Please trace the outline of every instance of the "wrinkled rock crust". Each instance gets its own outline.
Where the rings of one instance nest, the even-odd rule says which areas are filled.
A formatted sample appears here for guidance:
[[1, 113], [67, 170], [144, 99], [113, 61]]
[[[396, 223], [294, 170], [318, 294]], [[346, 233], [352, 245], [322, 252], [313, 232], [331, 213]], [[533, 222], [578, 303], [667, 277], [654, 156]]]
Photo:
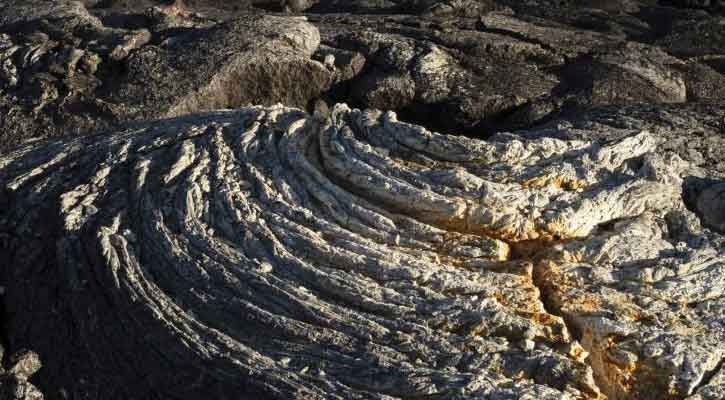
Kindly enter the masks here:
[[698, 217], [687, 209], [682, 198], [683, 174], [694, 167], [673, 152], [657, 152], [658, 139], [644, 130], [608, 142], [500, 135], [489, 142], [439, 134], [399, 121], [393, 112], [361, 111], [338, 105], [327, 119], [282, 106], [245, 108], [166, 120], [116, 132], [23, 147], [0, 159], [5, 205], [0, 226], [11, 238], [2, 259], [10, 285], [5, 295], [11, 346], [32, 346], [44, 361], [37, 384], [76, 396], [197, 398], [206, 395], [282, 398], [386, 398], [440, 396], [447, 398], [679, 398], [723, 393], [715, 378], [723, 361], [723, 299], [725, 268], [723, 237], [700, 226]]

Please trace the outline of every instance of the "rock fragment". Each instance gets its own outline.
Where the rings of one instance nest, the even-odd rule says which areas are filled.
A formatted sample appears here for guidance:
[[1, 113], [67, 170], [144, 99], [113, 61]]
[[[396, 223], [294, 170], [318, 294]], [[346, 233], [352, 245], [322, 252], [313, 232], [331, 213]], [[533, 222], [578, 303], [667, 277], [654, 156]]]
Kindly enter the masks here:
[[721, 232], [725, 232], [725, 183], [717, 183], [703, 190], [698, 197], [697, 202], [697, 210], [702, 216], [703, 223]]
[[[31, 351], [21, 350], [11, 356], [9, 360], [10, 369], [4, 370], [0, 365], [0, 398], [10, 400], [40, 400], [45, 399], [43, 395], [28, 379], [40, 370], [41, 364], [38, 355]], [[2, 353], [0, 350], [0, 360], [2, 360]]]

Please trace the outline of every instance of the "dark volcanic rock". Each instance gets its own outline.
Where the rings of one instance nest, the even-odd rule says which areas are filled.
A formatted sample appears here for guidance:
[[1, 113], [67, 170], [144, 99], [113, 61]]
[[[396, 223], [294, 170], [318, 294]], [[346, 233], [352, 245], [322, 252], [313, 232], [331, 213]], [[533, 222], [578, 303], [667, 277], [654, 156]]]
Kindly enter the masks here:
[[[484, 136], [495, 131], [525, 127], [548, 120], [561, 112], [608, 104], [664, 103], [723, 99], [723, 85], [719, 18], [704, 11], [664, 7], [643, 1], [534, 2], [494, 1], [305, 1], [296, 5], [278, 1], [217, 2], [213, 0], [177, 1], [128, 0], [88, 3], [91, 12], [75, 2], [55, 2], [52, 8], [40, 6], [12, 8], [9, 3], [0, 3], [6, 9], [0, 42], [0, 109], [4, 114], [0, 144], [5, 149], [28, 138], [77, 133], [130, 120], [157, 118], [193, 111], [278, 102], [311, 110], [315, 104], [341, 102], [397, 111], [402, 118], [446, 132]], [[310, 22], [261, 16], [270, 10], [282, 12], [286, 6], [290, 12], [307, 11]], [[317, 48], [317, 30], [323, 47]]]
[[725, 72], [725, 65], [723, 61], [725, 57], [725, 17], [710, 17], [698, 18], [686, 18], [673, 25], [671, 31], [660, 39], [656, 43], [674, 55], [686, 60], [698, 61], [712, 66], [721, 73]]
[[[447, 132], [477, 134], [487, 131], [528, 126], [551, 117], [562, 110], [609, 104], [664, 103], [681, 103], [688, 100], [722, 99], [721, 74], [698, 60], [684, 60], [667, 53], [666, 49], [632, 40], [652, 40], [656, 35], [644, 20], [640, 20], [642, 31], [603, 29], [598, 25], [585, 23], [584, 16], [612, 12], [602, 6], [588, 14], [578, 11], [575, 15], [548, 20], [539, 15], [513, 15], [511, 11], [492, 8], [469, 8], [478, 19], [447, 13], [429, 13], [424, 17], [390, 16], [385, 17], [336, 15], [313, 17], [313, 22], [320, 28], [323, 42], [327, 46], [357, 52], [368, 61], [360, 74], [332, 94], [336, 101], [349, 101], [358, 106], [397, 110], [402, 118]], [[632, 8], [631, 12], [640, 12], [640, 8]]]
[[720, 10], [725, 9], [725, 1], [719, 0], [661, 0], [661, 3], [668, 5], [674, 5], [672, 6], [691, 8], [696, 8], [712, 10]]
[[0, 400], [61, 399], [473, 399], [720, 400], [725, 398], [725, 24], [717, 1], [565, 0], [0, 0]]
[[68, 11], [77, 25], [60, 29], [43, 19], [25, 23], [7, 33], [0, 33], [0, 110], [5, 117], [0, 120], [0, 148], [5, 149], [30, 137], [43, 137], [92, 129], [130, 120], [150, 119], [202, 110], [234, 107], [246, 104], [273, 104], [279, 102], [304, 108], [332, 83], [331, 73], [324, 65], [311, 59], [320, 42], [317, 29], [302, 19], [267, 16], [244, 16], [221, 23], [199, 24], [168, 9], [150, 9], [149, 18], [158, 22], [150, 31], [144, 28], [132, 30], [106, 27], [80, 7]]
[[[348, 96], [356, 104], [366, 107], [399, 110], [402, 117], [445, 131], [462, 133], [480, 128], [481, 122], [494, 120], [532, 98], [546, 94], [558, 83], [556, 76], [541, 70], [526, 61], [538, 57], [545, 59], [549, 54], [539, 47], [516, 41], [500, 35], [480, 32], [455, 32], [433, 35], [422, 29], [402, 34], [383, 34], [371, 31], [340, 33], [336, 25], [322, 34], [338, 32], [325, 43], [362, 54], [367, 60], [366, 68], [358, 78], [350, 81]], [[455, 47], [467, 47], [465, 53]], [[448, 117], [440, 118], [444, 114]]]
[[701, 217], [704, 224], [712, 228], [721, 232], [725, 232], [725, 181], [714, 185], [709, 185], [700, 192], [697, 198], [696, 209]]
[[167, 38], [156, 46], [148, 46], [135, 52], [125, 63], [125, 73], [105, 88], [102, 97], [110, 103], [130, 107], [122, 112], [128, 118], [152, 118], [167, 115], [179, 115], [196, 111], [238, 107], [249, 103], [268, 104], [279, 102], [304, 108], [310, 100], [320, 95], [331, 83], [330, 73], [324, 65], [310, 58], [319, 45], [319, 31], [302, 19], [273, 17], [245, 17], [200, 31], [193, 31]]
[[670, 104], [596, 107], [558, 116], [556, 120], [540, 126], [533, 127], [520, 133], [528, 137], [537, 137], [546, 136], [571, 140], [615, 140], [639, 131], [648, 131], [662, 139], [661, 150], [675, 152], [681, 158], [702, 169], [700, 176], [725, 177], [725, 103], [721, 102], [711, 103]]

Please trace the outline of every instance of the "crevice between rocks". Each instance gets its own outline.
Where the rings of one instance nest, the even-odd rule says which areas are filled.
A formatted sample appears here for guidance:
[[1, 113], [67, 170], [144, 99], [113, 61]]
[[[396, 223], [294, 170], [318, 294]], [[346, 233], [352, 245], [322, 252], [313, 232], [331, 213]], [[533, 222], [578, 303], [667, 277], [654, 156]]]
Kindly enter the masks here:
[[693, 394], [697, 393], [702, 387], [709, 385], [712, 380], [719, 372], [725, 368], [725, 358], [723, 358], [717, 363], [716, 367], [704, 374], [703, 378], [692, 390]]
[[[563, 313], [552, 292], [553, 288], [556, 284], [545, 272], [555, 261], [548, 258], [546, 251], [558, 243], [554, 242], [538, 242], [533, 246], [529, 244], [523, 245], [515, 243], [509, 243], [512, 249], [512, 260], [531, 262], [533, 266], [531, 276], [533, 285], [539, 290], [539, 300], [547, 313], [561, 318], [572, 339], [577, 341], [588, 354], [583, 362], [592, 367], [594, 382], [606, 399], [644, 399], [642, 389], [632, 391], [624, 386], [618, 379], [609, 379], [610, 377], [617, 378], [619, 373], [606, 367], [617, 368], [609, 362], [606, 353], [607, 347], [603, 347], [607, 340], [618, 340], [614, 337], [592, 337], [587, 339], [576, 321], [569, 315]], [[652, 384], [657, 384], [657, 369], [648, 364], [643, 364], [637, 366], [631, 373], [637, 371], [635, 381], [643, 384], [651, 380]], [[694, 395], [703, 387], [709, 385], [712, 380], [725, 366], [725, 359], [721, 359], [716, 367], [704, 374], [703, 378], [691, 391], [690, 395]], [[670, 399], [679, 399], [684, 397], [666, 397]]]
[[562, 313], [559, 307], [555, 302], [550, 288], [551, 284], [541, 270], [549, 267], [544, 265], [547, 261], [545, 251], [552, 246], [563, 241], [538, 244], [542, 246], [533, 251], [529, 248], [522, 251], [521, 246], [512, 245], [512, 251], [514, 255], [528, 260], [534, 264], [531, 277], [533, 285], [539, 290], [539, 299], [545, 311], [550, 314], [560, 318], [565, 326], [570, 335], [572, 340], [577, 342], [588, 354], [582, 361], [592, 368], [594, 381], [596, 386], [605, 397], [609, 398], [611, 394], [606, 392], [605, 389], [608, 385], [604, 384], [601, 379], [602, 373], [596, 369], [596, 365], [592, 361], [591, 353], [596, 350], [582, 343], [583, 334], [574, 321], [568, 316]]

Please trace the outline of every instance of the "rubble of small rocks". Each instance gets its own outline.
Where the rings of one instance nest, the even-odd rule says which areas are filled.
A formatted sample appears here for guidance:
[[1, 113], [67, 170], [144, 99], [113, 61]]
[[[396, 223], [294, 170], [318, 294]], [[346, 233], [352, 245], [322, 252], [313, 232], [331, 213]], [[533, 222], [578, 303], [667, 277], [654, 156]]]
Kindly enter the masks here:
[[663, 399], [712, 400], [725, 398], [725, 19], [721, 2], [634, 0], [601, 1], [417, 0], [184, 0], [0, 0], [0, 400], [169, 398], [316, 399]]

